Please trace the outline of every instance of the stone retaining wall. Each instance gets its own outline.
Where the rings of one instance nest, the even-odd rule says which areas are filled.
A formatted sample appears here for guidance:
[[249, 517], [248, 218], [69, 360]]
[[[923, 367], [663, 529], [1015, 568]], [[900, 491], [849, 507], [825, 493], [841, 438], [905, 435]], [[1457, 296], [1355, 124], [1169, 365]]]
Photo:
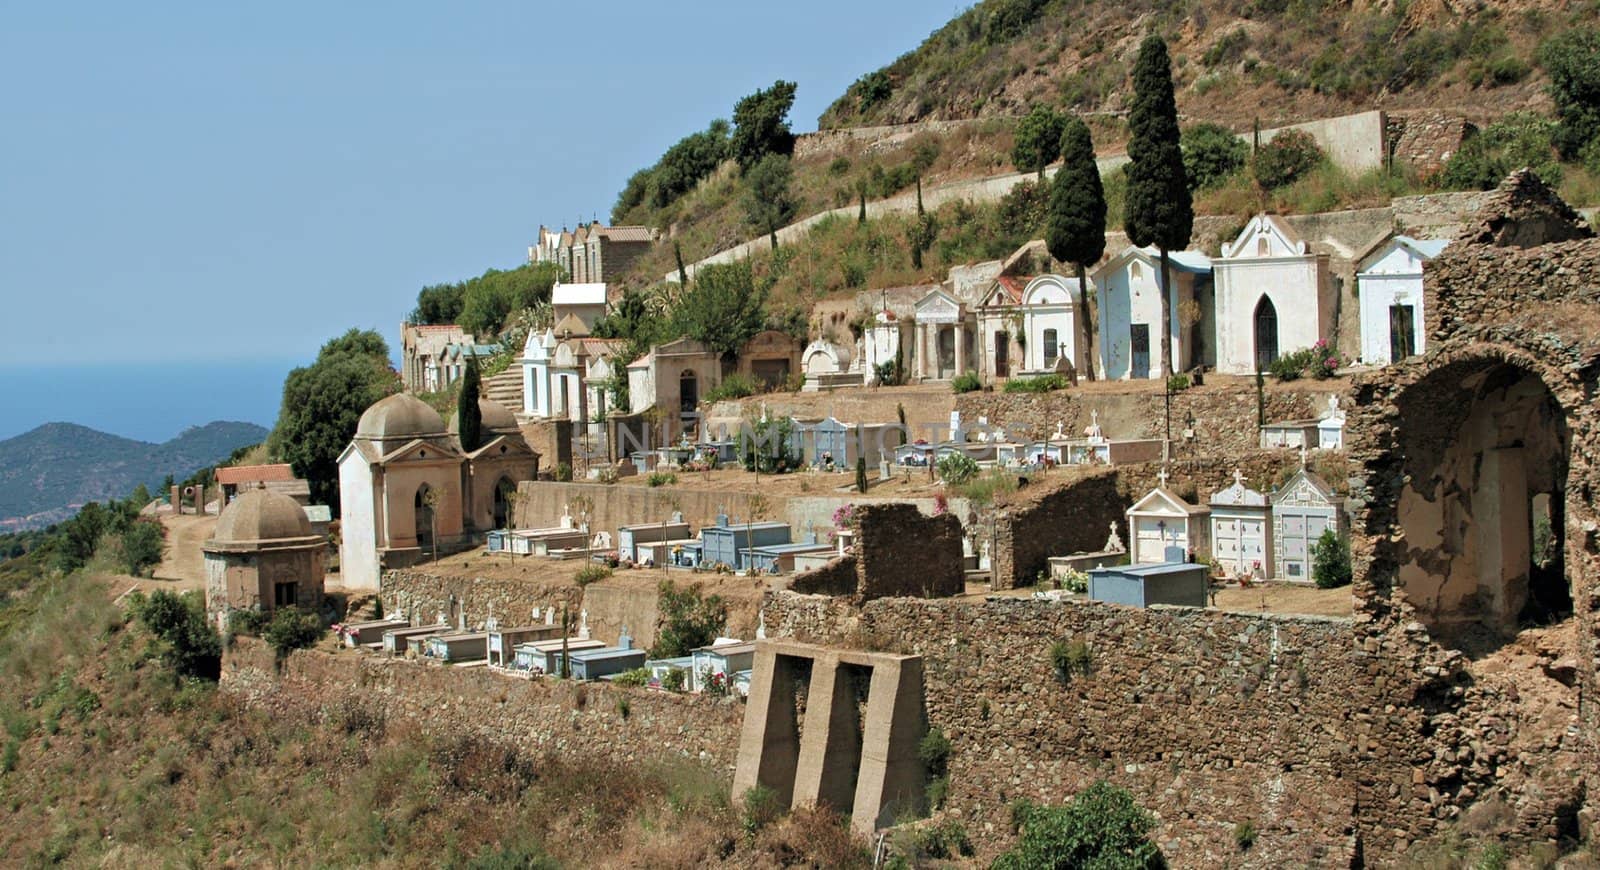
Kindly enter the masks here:
[[449, 736], [469, 735], [507, 744], [532, 753], [581, 754], [623, 764], [646, 764], [667, 755], [698, 760], [731, 783], [744, 707], [738, 699], [682, 695], [596, 683], [578, 684], [553, 680], [524, 680], [500, 676], [481, 668], [451, 667], [392, 659], [356, 652], [296, 651], [277, 666], [272, 650], [259, 640], [240, 637], [224, 657], [221, 689], [240, 695], [249, 704], [281, 714], [322, 717], [360, 711], [388, 722], [411, 722], [427, 733]]
[[[1362, 620], [1276, 616], [1164, 607], [1143, 610], [1100, 604], [1019, 599], [877, 600], [856, 610], [834, 598], [774, 592], [765, 605], [767, 635], [923, 656], [929, 726], [944, 730], [952, 745], [947, 814], [963, 823], [986, 857], [1009, 845], [1008, 804], [1019, 798], [1058, 803], [1100, 778], [1130, 789], [1160, 820], [1155, 837], [1175, 866], [1351, 866], [1356, 854], [1382, 866], [1415, 842], [1439, 835], [1441, 822], [1491, 794], [1505, 799], [1511, 836], [1553, 836], [1549, 818], [1573, 792], [1528, 787], [1548, 766], [1576, 766], [1576, 756], [1553, 747], [1517, 752], [1517, 733], [1530, 725], [1512, 689], [1472, 674], [1463, 656], [1437, 649], [1419, 625], [1379, 632]], [[1086, 670], [1059, 674], [1051, 652], [1058, 643], [1087, 651]], [[1254, 848], [1242, 853], [1233, 840], [1234, 826], [1248, 822], [1260, 833]]]

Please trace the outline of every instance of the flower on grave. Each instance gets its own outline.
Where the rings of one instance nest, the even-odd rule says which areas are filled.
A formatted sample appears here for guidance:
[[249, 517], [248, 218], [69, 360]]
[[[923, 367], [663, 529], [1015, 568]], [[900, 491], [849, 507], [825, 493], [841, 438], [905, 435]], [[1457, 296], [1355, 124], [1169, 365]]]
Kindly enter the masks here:
[[934, 498], [935, 502], [933, 516], [941, 516], [947, 513], [949, 509], [948, 500], [946, 496], [942, 493], [937, 493]]
[[852, 503], [846, 503], [836, 508], [832, 515], [832, 522], [835, 529], [840, 529], [844, 528], [850, 524], [853, 518], [855, 507]]

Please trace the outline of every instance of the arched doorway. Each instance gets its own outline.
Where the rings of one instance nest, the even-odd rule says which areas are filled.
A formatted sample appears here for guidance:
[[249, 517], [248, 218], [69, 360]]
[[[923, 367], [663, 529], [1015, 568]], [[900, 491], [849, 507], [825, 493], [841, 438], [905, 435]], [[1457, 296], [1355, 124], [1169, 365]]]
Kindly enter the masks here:
[[423, 484], [417, 491], [414, 498], [415, 536], [418, 546], [425, 548], [430, 547], [433, 541], [434, 511], [436, 501], [436, 493], [428, 484]]
[[1440, 367], [1399, 394], [1396, 451], [1406, 483], [1399, 487], [1395, 520], [1402, 532], [1395, 581], [1429, 628], [1471, 647], [1473, 638], [1504, 637], [1522, 626], [1559, 620], [1573, 611], [1571, 589], [1566, 577], [1563, 542], [1570, 435], [1564, 410], [1540, 376], [1528, 368], [1501, 359], [1479, 357]]
[[508, 477], [501, 477], [495, 486], [493, 501], [493, 521], [495, 529], [509, 529], [511, 520], [511, 506], [516, 487]]
[[1276, 309], [1269, 297], [1263, 294], [1256, 307], [1253, 318], [1254, 332], [1255, 362], [1257, 371], [1265, 371], [1279, 358], [1278, 335], [1278, 322]]

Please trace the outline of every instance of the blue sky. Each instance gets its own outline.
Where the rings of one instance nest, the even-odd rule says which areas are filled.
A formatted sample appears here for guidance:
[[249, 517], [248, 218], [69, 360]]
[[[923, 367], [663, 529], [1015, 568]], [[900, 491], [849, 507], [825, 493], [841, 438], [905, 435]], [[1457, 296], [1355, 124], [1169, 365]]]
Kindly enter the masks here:
[[959, 9], [947, 4], [822, 0], [801, 6], [743, 2], [562, 4], [532, 3], [24, 4], [0, 1], [0, 167], [0, 284], [11, 329], [0, 349], [0, 363], [53, 362], [102, 367], [127, 363], [305, 361], [326, 338], [352, 326], [378, 328], [392, 342], [419, 286], [516, 265], [538, 226], [606, 216], [624, 180], [679, 138], [730, 112], [734, 100], [781, 77], [799, 82], [795, 128], [814, 130], [816, 116], [855, 78], [912, 48]]

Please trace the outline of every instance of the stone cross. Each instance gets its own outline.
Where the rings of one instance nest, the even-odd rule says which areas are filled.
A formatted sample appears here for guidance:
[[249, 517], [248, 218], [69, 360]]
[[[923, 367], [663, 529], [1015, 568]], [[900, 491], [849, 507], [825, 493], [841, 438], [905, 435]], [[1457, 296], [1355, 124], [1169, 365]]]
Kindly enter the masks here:
[[1307, 466], [1307, 459], [1308, 453], [1307, 448], [1303, 443], [1300, 447], [1300, 466], [1301, 470], [1305, 470]]
[[1109, 523], [1110, 532], [1106, 543], [1103, 549], [1107, 552], [1123, 552], [1125, 547], [1118, 533], [1117, 524], [1114, 520]]
[[1058, 440], [1065, 440], [1064, 427], [1064, 423], [1058, 420], [1057, 428], [1052, 438]]
[[1158, 478], [1160, 482], [1160, 486], [1164, 488], [1167, 486], [1169, 475], [1167, 468], [1163, 466], [1158, 474]]
[[1244, 477], [1240, 469], [1236, 468], [1233, 474], [1233, 479], [1236, 485], [1243, 488], [1244, 482]]
[[589, 629], [587, 623], [587, 610], [583, 608], [580, 612], [579, 639], [588, 639], [589, 635]]

